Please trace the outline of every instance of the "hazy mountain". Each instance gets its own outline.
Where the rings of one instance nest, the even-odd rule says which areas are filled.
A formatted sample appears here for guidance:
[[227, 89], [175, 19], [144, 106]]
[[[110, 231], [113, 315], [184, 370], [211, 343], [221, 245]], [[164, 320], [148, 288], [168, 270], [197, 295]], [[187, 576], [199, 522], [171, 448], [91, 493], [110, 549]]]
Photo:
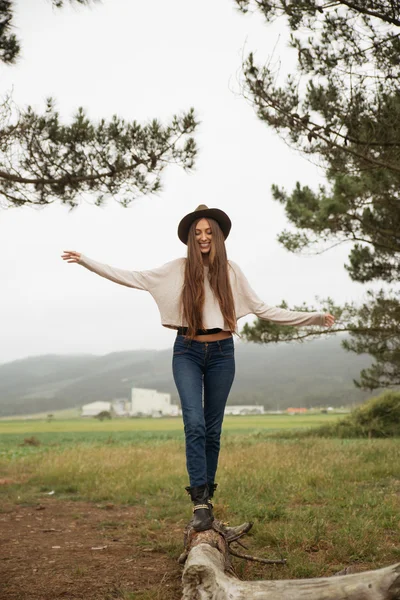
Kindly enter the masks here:
[[[114, 398], [129, 397], [131, 387], [145, 387], [171, 393], [174, 401], [179, 402], [172, 376], [171, 367], [172, 350], [156, 351], [139, 350], [113, 353], [104, 356], [86, 355], [48, 355], [31, 357], [0, 365], [0, 415], [26, 414], [75, 407], [96, 400], [110, 400]], [[369, 356], [360, 356], [343, 351], [338, 337], [297, 344], [263, 345], [236, 343], [236, 379], [230, 395], [229, 404], [263, 404], [267, 409], [284, 408], [291, 406], [340, 406], [358, 403], [374, 394], [359, 391], [354, 387], [353, 378], [357, 378], [360, 370], [372, 363]]]

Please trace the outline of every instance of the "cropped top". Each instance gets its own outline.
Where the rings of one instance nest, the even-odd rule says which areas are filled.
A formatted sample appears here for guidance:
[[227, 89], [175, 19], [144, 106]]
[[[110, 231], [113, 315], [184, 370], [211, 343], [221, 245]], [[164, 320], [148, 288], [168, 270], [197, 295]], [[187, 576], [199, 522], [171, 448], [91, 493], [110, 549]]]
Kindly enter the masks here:
[[[152, 295], [159, 309], [162, 325], [169, 328], [175, 329], [188, 326], [183, 317], [180, 299], [184, 281], [184, 275], [186, 258], [178, 258], [154, 269], [143, 271], [133, 271], [116, 268], [100, 263], [81, 254], [79, 264], [99, 275], [114, 282], [125, 286], [147, 291]], [[315, 325], [324, 326], [325, 314], [318, 312], [291, 311], [281, 308], [266, 305], [257, 295], [252, 288], [238, 265], [232, 261], [228, 261], [229, 267], [229, 275], [235, 308], [236, 320], [249, 314], [253, 314], [260, 318], [284, 325], [301, 326]], [[224, 330], [229, 330], [221, 312], [218, 300], [213, 293], [208, 280], [208, 267], [204, 267], [204, 284], [205, 298], [203, 312], [203, 325], [205, 329], [211, 329], [218, 328]]]

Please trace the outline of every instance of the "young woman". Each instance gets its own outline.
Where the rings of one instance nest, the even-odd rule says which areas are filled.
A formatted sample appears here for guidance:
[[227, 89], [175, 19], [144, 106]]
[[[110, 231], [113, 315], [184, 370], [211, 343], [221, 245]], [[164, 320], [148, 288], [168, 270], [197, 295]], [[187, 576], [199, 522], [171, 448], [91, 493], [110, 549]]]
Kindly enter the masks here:
[[173, 350], [173, 375], [182, 406], [186, 447], [186, 461], [190, 484], [186, 489], [194, 503], [192, 525], [198, 532], [212, 527], [213, 516], [211, 499], [217, 486], [215, 482], [220, 446], [220, 438], [225, 406], [234, 379], [235, 369], [233, 334], [236, 330], [237, 319], [251, 313], [261, 318], [285, 325], [302, 326], [310, 325], [331, 326], [335, 320], [331, 314], [299, 312], [268, 306], [255, 294], [238, 265], [227, 259], [225, 243], [231, 228], [231, 221], [224, 211], [201, 205], [181, 220], [178, 227], [178, 237], [188, 247], [187, 258], [179, 258], [156, 269], [141, 272], [118, 269], [97, 262], [75, 251], [65, 251], [62, 258], [68, 262], [78, 263], [101, 276], [123, 285], [150, 292], [159, 307], [163, 326], [178, 330]]

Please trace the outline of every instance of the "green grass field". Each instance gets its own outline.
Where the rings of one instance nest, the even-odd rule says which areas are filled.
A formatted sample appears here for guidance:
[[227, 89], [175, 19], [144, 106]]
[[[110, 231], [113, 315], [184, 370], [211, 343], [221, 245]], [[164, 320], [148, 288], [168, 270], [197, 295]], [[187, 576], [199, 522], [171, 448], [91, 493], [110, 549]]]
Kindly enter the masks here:
[[[59, 419], [52, 421], [45, 419], [14, 419], [0, 420], [0, 435], [10, 433], [22, 433], [77, 432], [114, 432], [129, 431], [136, 432], [141, 431], [152, 432], [183, 431], [182, 420], [180, 416], [175, 418], [158, 418], [115, 419], [100, 421], [94, 418], [64, 419]], [[304, 415], [268, 415], [246, 416], [226, 416], [224, 420], [224, 431], [253, 430], [257, 429], [264, 430], [272, 430], [313, 427], [333, 422], [344, 415], [319, 414]]]
[[[58, 420], [50, 422], [44, 419], [10, 420], [0, 421], [0, 456], [22, 456], [26, 454], [47, 452], [51, 450], [58, 452], [69, 445], [136, 444], [148, 444], [157, 445], [168, 440], [184, 440], [182, 418], [168, 418], [116, 419], [101, 421], [94, 418]], [[316, 414], [292, 416], [284, 415], [244, 416], [227, 416], [224, 421], [223, 437], [247, 433], [254, 441], [280, 431], [303, 430], [336, 421], [341, 415]], [[24, 441], [33, 437], [33, 444]]]
[[[247, 520], [255, 522], [253, 532], [248, 541], [252, 552], [267, 557], [284, 557], [288, 559], [287, 568], [266, 567], [249, 563], [239, 563], [236, 568], [244, 579], [313, 577], [332, 574], [345, 566], [357, 564], [363, 568], [375, 568], [400, 561], [399, 528], [400, 494], [400, 439], [342, 440], [314, 438], [276, 438], [272, 435], [279, 430], [310, 427], [338, 418], [330, 415], [302, 416], [226, 417], [218, 476], [219, 487], [216, 496], [216, 516], [233, 524]], [[44, 421], [4, 421], [0, 423], [0, 477], [9, 479], [9, 484], [0, 486], [0, 507], [15, 503], [36, 504], [52, 490], [54, 499], [78, 499], [93, 502], [137, 505], [146, 508], [146, 517], [143, 521], [143, 541], [154, 527], [172, 531], [168, 543], [168, 552], [178, 556], [182, 547], [182, 529], [190, 514], [190, 504], [184, 491], [187, 482], [181, 419], [135, 419], [101, 422], [94, 420]], [[24, 440], [33, 436], [40, 442], [35, 446]]]

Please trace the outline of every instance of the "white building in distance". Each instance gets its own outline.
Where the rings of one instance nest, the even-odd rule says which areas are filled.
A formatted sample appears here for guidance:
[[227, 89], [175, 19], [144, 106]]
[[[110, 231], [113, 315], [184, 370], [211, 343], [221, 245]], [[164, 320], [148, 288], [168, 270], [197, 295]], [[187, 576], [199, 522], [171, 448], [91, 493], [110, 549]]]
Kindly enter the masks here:
[[178, 406], [171, 403], [171, 395], [167, 393], [160, 393], [153, 389], [137, 388], [132, 388], [131, 393], [131, 404], [129, 412], [129, 416], [150, 416], [154, 417], [169, 416], [178, 416], [179, 412]]
[[81, 411], [81, 417], [95, 417], [101, 413], [102, 411], [106, 411], [111, 412], [111, 402], [99, 401], [95, 401], [97, 402], [90, 403], [82, 406]]
[[130, 407], [129, 402], [127, 399], [123, 398], [115, 398], [112, 402], [112, 408], [114, 413], [116, 417], [125, 417], [129, 416], [129, 411]]
[[265, 414], [264, 406], [254, 405], [230, 405], [226, 406], [224, 414], [227, 415], [254, 415]]

